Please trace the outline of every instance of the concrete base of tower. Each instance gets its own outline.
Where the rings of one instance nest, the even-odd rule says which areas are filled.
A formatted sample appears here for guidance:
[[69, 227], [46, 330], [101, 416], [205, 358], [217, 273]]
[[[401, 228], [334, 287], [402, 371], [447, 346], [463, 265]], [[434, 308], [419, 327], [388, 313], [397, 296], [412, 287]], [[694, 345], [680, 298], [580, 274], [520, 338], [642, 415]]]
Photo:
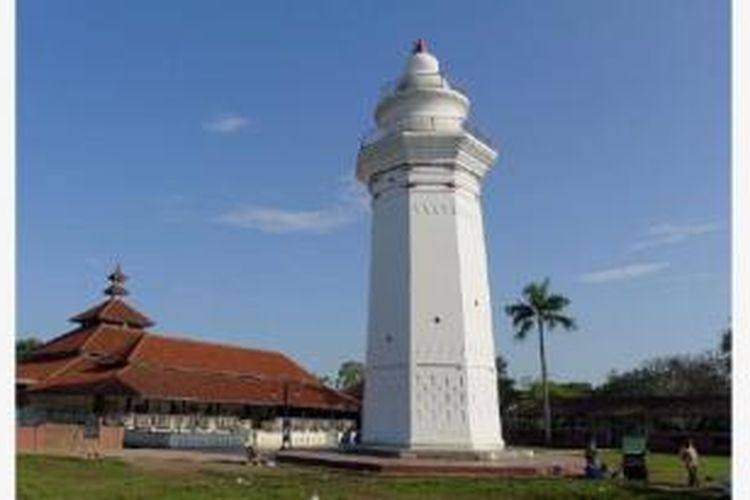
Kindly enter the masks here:
[[506, 449], [492, 453], [463, 452], [454, 450], [442, 450], [419, 451], [388, 447], [363, 446], [332, 450], [286, 450], [276, 453], [276, 459], [282, 463], [346, 470], [351, 470], [390, 475], [409, 475], [427, 477], [515, 477], [580, 476], [584, 469], [584, 460], [581, 454], [568, 451], [547, 451], [536, 453], [527, 449]]
[[385, 457], [416, 459], [426, 459], [472, 461], [493, 461], [510, 456], [502, 443], [497, 446], [478, 449], [465, 447], [443, 447], [428, 445], [415, 445], [408, 447], [391, 446], [365, 443], [347, 450], [353, 453]]

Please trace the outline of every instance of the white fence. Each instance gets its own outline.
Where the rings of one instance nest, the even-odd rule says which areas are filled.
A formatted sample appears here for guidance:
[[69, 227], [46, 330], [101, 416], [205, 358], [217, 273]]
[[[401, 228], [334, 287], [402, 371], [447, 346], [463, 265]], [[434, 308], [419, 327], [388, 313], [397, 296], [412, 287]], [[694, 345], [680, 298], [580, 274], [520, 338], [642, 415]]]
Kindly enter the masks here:
[[244, 435], [240, 434], [196, 433], [185, 433], [155, 432], [127, 430], [124, 437], [124, 446], [131, 448], [159, 448], [182, 449], [192, 449], [219, 448], [223, 449], [238, 448], [242, 448], [246, 440]]
[[[174, 432], [151, 432], [143, 430], [126, 430], [124, 440], [124, 446], [134, 448], [204, 449], [213, 448], [218, 449], [243, 448], [247, 445], [251, 445], [257, 450], [272, 450], [281, 449], [283, 436], [281, 431], [269, 431], [257, 430], [235, 433], [196, 433]], [[291, 431], [291, 448], [324, 448], [337, 446], [340, 433], [333, 431]]]
[[[338, 443], [340, 433], [333, 431], [291, 431], [291, 448], [319, 448], [336, 447]], [[281, 449], [283, 436], [281, 431], [253, 431], [254, 438], [250, 437], [249, 442], [253, 444], [256, 449]]]

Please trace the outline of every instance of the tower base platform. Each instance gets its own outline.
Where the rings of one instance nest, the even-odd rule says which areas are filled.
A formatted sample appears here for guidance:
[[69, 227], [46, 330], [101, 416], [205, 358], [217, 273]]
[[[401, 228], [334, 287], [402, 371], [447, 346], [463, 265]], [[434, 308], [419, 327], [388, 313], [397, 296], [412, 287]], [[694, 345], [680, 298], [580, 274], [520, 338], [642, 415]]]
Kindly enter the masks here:
[[518, 451], [509, 451], [504, 448], [499, 448], [495, 450], [478, 450], [438, 448], [430, 447], [404, 448], [364, 444], [342, 450], [345, 453], [388, 458], [417, 459], [451, 460], [454, 461], [493, 461], [522, 453]]
[[402, 450], [382, 448], [361, 448], [349, 450], [322, 449], [318, 450], [285, 450], [277, 453], [276, 460], [281, 463], [313, 466], [390, 475], [410, 476], [497, 477], [579, 476], [583, 474], [584, 460], [580, 453], [560, 451], [546, 451], [533, 453], [529, 450], [509, 449], [497, 452], [491, 452], [492, 456], [484, 455], [484, 452], [461, 452], [430, 450]]

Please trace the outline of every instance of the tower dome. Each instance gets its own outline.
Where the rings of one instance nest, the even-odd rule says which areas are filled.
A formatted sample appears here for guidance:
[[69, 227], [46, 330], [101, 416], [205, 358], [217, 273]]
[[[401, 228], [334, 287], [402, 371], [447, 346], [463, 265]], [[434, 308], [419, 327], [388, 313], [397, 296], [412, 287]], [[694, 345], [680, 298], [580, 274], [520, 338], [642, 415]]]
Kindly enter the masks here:
[[436, 57], [427, 51], [427, 47], [426, 42], [422, 39], [418, 39], [415, 43], [412, 51], [412, 55], [407, 62], [404, 74], [438, 74], [440, 70], [439, 67], [439, 63]]
[[375, 113], [375, 119], [381, 133], [385, 133], [402, 130], [420, 130], [435, 131], [460, 129], [469, 112], [470, 101], [466, 96], [452, 87], [446, 77], [441, 73], [438, 59], [432, 54], [428, 52], [426, 42], [420, 38], [415, 44], [401, 76], [378, 103]]

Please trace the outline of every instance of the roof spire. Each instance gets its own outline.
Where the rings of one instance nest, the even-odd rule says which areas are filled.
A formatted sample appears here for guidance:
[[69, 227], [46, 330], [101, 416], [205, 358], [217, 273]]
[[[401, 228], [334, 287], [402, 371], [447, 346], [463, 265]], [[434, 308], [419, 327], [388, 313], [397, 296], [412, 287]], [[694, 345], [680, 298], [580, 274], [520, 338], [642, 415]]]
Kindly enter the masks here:
[[115, 270], [107, 277], [110, 284], [104, 291], [104, 294], [109, 296], [114, 299], [130, 294], [124, 285], [128, 278], [123, 272], [118, 261]]
[[412, 51], [414, 54], [421, 53], [425, 52], [424, 53], [428, 52], [427, 47], [427, 42], [422, 38], [418, 38], [414, 43]]

